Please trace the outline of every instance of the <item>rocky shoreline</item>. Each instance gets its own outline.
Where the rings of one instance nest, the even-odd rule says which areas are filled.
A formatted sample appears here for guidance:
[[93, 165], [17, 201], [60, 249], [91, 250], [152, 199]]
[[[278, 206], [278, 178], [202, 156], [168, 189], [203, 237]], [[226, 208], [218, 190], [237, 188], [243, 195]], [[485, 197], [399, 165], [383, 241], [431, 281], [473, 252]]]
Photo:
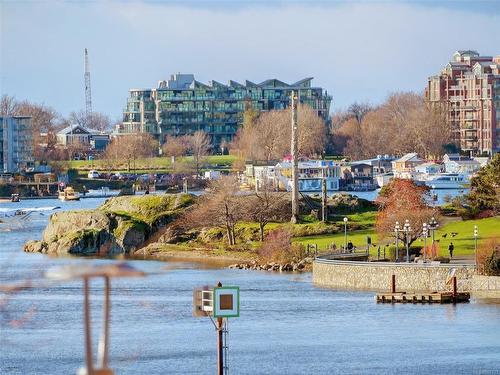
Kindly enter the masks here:
[[310, 272], [312, 268], [313, 258], [307, 258], [300, 261], [295, 262], [283, 263], [270, 262], [266, 263], [259, 263], [255, 261], [248, 263], [236, 263], [228, 266], [229, 269], [252, 270], [272, 271], [277, 272]]
[[128, 197], [114, 197], [109, 199], [101, 206], [93, 210], [68, 211], [58, 212], [51, 215], [41, 241], [28, 241], [24, 247], [24, 252], [35, 252], [56, 255], [106, 256], [131, 255], [156, 233], [173, 221], [184, 208], [192, 203], [193, 198], [189, 195], [183, 194], [167, 195]]

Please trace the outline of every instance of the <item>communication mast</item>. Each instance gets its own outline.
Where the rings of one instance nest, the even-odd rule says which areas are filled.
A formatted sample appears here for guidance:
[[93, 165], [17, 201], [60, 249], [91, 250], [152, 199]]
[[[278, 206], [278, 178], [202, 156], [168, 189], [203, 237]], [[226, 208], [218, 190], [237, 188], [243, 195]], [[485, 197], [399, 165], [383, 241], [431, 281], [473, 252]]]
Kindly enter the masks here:
[[298, 178], [298, 128], [297, 113], [298, 97], [295, 91], [292, 91], [291, 96], [292, 122], [292, 135], [291, 146], [292, 168], [292, 211], [291, 222], [294, 224], [299, 221], [299, 201]]
[[88, 58], [88, 52], [86, 47], [84, 50], [84, 69], [85, 91], [85, 110], [87, 118], [92, 114], [92, 108], [91, 89], [90, 74]]

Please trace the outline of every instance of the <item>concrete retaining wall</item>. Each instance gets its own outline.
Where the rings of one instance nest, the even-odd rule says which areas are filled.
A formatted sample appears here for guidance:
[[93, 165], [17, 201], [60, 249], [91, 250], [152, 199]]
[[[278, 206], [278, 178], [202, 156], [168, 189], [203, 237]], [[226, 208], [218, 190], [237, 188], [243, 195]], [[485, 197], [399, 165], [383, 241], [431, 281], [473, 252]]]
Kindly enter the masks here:
[[472, 293], [474, 297], [479, 298], [491, 298], [500, 299], [500, 276], [488, 276], [474, 275], [472, 281]]
[[475, 271], [474, 266], [466, 265], [425, 265], [397, 263], [374, 263], [326, 260], [316, 259], [313, 264], [313, 282], [318, 285], [342, 289], [363, 290], [389, 291], [392, 273], [396, 275], [396, 284], [397, 290], [410, 292], [421, 291], [441, 291], [450, 290], [451, 286], [446, 284], [447, 275], [451, 267], [456, 269], [458, 291], [472, 291], [472, 279]]

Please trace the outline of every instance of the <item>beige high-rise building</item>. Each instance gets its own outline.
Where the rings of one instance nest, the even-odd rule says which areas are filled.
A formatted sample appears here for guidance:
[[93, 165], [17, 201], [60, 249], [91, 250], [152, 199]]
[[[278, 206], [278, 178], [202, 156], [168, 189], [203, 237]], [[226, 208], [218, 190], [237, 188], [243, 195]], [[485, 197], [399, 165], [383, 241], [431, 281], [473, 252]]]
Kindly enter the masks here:
[[447, 112], [447, 119], [453, 131], [457, 143], [463, 151], [467, 151], [474, 155], [491, 154], [500, 151], [500, 57], [480, 56], [478, 52], [468, 50], [454, 52], [452, 59], [442, 70], [439, 75], [429, 77], [425, 95], [427, 101], [432, 104], [444, 106]]

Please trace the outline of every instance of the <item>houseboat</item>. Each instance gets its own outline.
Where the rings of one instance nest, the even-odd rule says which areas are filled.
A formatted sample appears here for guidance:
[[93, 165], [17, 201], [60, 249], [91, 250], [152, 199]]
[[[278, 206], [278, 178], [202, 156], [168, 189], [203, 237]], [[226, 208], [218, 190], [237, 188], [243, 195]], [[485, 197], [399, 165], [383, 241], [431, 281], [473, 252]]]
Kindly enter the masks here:
[[465, 187], [469, 184], [469, 180], [470, 176], [464, 174], [452, 173], [439, 173], [426, 176], [425, 179], [418, 181], [420, 182], [425, 184], [425, 185], [434, 189], [461, 189]]
[[59, 191], [59, 193], [58, 198], [63, 201], [72, 201], [81, 199], [79, 193], [74, 190], [73, 188], [68, 186], [69, 187], [64, 188], [64, 190]]

